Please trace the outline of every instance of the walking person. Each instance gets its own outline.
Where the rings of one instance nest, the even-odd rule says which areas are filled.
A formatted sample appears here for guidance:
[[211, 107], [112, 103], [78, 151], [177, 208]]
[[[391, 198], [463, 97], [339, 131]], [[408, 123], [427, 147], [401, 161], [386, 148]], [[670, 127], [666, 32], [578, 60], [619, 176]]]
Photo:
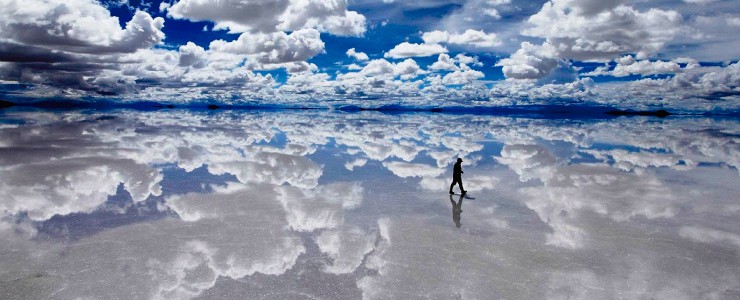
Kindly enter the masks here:
[[453, 181], [450, 187], [449, 193], [454, 195], [453, 188], [456, 183], [458, 184], [462, 194], [464, 195], [466, 192], [463, 187], [463, 183], [461, 177], [463, 172], [462, 170], [461, 163], [464, 161], [460, 158], [458, 158], [456, 163], [454, 164], [453, 175]]

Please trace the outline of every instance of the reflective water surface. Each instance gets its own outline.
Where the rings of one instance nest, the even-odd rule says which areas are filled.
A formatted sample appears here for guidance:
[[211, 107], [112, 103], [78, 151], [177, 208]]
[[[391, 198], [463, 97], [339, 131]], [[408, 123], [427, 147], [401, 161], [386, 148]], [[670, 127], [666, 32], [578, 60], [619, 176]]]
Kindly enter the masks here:
[[[465, 115], [267, 111], [255, 112], [124, 111], [102, 112], [54, 112], [9, 110], [0, 114], [0, 295], [6, 299], [151, 299], [205, 298], [232, 299], [458, 299], [704, 299], [738, 299], [740, 289], [740, 121], [698, 118], [621, 118], [606, 120], [554, 120]], [[462, 157], [466, 195], [448, 195], [455, 158]]]

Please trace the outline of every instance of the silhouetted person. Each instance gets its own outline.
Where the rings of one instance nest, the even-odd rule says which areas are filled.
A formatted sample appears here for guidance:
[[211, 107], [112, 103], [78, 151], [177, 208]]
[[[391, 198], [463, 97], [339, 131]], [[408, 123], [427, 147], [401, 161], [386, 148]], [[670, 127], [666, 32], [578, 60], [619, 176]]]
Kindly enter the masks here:
[[461, 227], [461, 219], [462, 205], [464, 196], [460, 194], [460, 197], [457, 203], [453, 200], [453, 196], [451, 194], [450, 196], [450, 200], [452, 204], [453, 221], [458, 229], [459, 228]]
[[463, 172], [462, 170], [461, 163], [464, 161], [460, 158], [458, 158], [456, 163], [454, 164], [453, 175], [453, 181], [451, 185], [450, 184], [450, 188], [449, 192], [452, 196], [453, 193], [454, 195], [453, 188], [456, 183], [458, 184], [462, 194], [465, 194], [466, 192], [463, 187], [463, 183], [461, 177]]

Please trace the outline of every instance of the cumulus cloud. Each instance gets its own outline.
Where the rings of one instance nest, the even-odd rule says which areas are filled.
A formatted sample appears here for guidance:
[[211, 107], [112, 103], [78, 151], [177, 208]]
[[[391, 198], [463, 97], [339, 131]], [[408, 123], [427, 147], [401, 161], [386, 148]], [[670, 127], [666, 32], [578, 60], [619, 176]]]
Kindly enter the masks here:
[[[516, 79], [538, 79], [547, 76], [557, 65], [557, 60], [608, 61], [624, 54], [639, 53], [638, 57], [642, 59], [649, 54], [659, 51], [676, 36], [687, 30], [682, 24], [684, 20], [677, 11], [652, 8], [646, 11], [641, 11], [620, 1], [595, 2], [591, 1], [558, 0], [545, 3], [538, 12], [528, 18], [527, 25], [522, 31], [523, 35], [545, 39], [541, 45], [535, 45], [524, 41], [520, 48], [508, 58], [498, 62], [496, 66], [503, 66], [505, 77]], [[628, 76], [625, 74], [644, 74], [673, 73], [677, 72], [677, 65], [670, 63], [652, 63], [643, 61], [636, 65], [621, 67], [613, 74], [617, 76]], [[591, 74], [598, 75], [604, 72], [603, 68]]]
[[705, 110], [714, 108], [719, 109], [731, 109], [736, 106], [735, 102], [740, 92], [740, 64], [736, 62], [725, 67], [694, 67], [690, 69], [683, 68], [681, 72], [672, 77], [660, 79], [648, 78], [631, 82], [604, 87], [602, 94], [608, 95], [614, 99], [629, 103], [634, 106], [641, 106], [670, 101], [673, 105], [684, 109]]
[[437, 61], [430, 65], [429, 68], [431, 70], [455, 71], [459, 69], [459, 67], [455, 65], [456, 61], [450, 57], [451, 56], [445, 53], [441, 53], [438, 57]]
[[[34, 84], [33, 90], [52, 92], [44, 96], [80, 97], [87, 96], [113, 95], [121, 97], [156, 95], [170, 93], [166, 98], [179, 94], [188, 94], [195, 98], [245, 98], [273, 93], [270, 75], [253, 74], [252, 70], [272, 70], [284, 67], [289, 73], [311, 70], [307, 60], [325, 51], [318, 31], [341, 35], [359, 36], [365, 32], [365, 17], [348, 9], [346, 1], [278, 1], [254, 3], [243, 3], [239, 1], [222, 1], [214, 5], [207, 1], [187, 0], [161, 5], [159, 9], [178, 19], [213, 21], [217, 30], [226, 28], [242, 33], [238, 39], [230, 42], [215, 40], [207, 49], [190, 42], [172, 50], [151, 48], [162, 42], [164, 19], [160, 17], [154, 18], [145, 11], [137, 10], [123, 28], [107, 9], [98, 2], [85, 0], [66, 1], [20, 2], [7, 0], [4, 6], [6, 15], [0, 29], [2, 59], [10, 62], [0, 65], [1, 80]], [[206, 87], [232, 87], [238, 90], [205, 89]], [[193, 93], [191, 89], [199, 89], [206, 93]]]
[[[610, 70], [610, 66], [607, 64], [601, 67], [597, 67], [594, 71], [580, 74], [584, 76], [603, 76], [608, 75], [617, 77], [621, 77], [633, 75], [637, 75], [646, 76], [662, 74], [674, 74], [682, 72], [685, 69], [691, 69], [700, 67], [700, 65], [696, 60], [689, 58], [680, 58], [670, 61], [665, 61], [637, 60], [631, 55], [627, 55], [614, 60], [617, 64], [614, 68]], [[685, 64], [685, 67], [682, 68], [680, 64]]]
[[90, 53], [131, 52], [158, 44], [164, 37], [162, 30], [165, 21], [160, 17], [154, 18], [145, 11], [136, 11], [131, 20], [127, 22], [125, 27], [121, 28], [118, 18], [111, 16], [109, 11], [97, 2], [88, 0], [62, 1], [25, 1], [5, 0], [3, 4], [4, 9], [0, 16], [3, 20], [0, 24], [0, 36], [7, 40], [20, 44], [44, 47], [48, 49], [79, 53]]
[[446, 31], [441, 31], [437, 30], [429, 32], [426, 32], [421, 36], [425, 43], [430, 44], [449, 44], [479, 48], [492, 48], [501, 44], [495, 33], [488, 33], [478, 30], [469, 29], [459, 34], [452, 34]]
[[[347, 1], [275, 0], [257, 2], [188, 0], [172, 1], [156, 7], [126, 5], [89, 0], [20, 2], [5, 0], [0, 25], [0, 80], [15, 87], [6, 89], [7, 98], [75, 98], [92, 101], [104, 97], [122, 101], [204, 102], [243, 103], [253, 101], [294, 104], [330, 100], [362, 106], [392, 103], [445, 105], [449, 103], [488, 105], [523, 103], [521, 99], [542, 99], [549, 94], [560, 104], [570, 100], [625, 107], [639, 105], [698, 110], [731, 110], [737, 107], [737, 91], [731, 77], [701, 77], [708, 73], [731, 73], [740, 36], [726, 30], [738, 25], [736, 12], [720, 0], [699, 6], [607, 1], [556, 0], [543, 4], [513, 4], [509, 1], [467, 1], [441, 18], [439, 22], [408, 37], [422, 41], [400, 41], [384, 53], [384, 58], [404, 60], [390, 65], [379, 62], [364, 70], [371, 57], [381, 53], [360, 52], [355, 49], [373, 49], [359, 45], [344, 52], [353, 63], [337, 70], [322, 58], [342, 53], [332, 53], [320, 35], [363, 36], [366, 29], [366, 17], [349, 9]], [[164, 18], [149, 15], [158, 9], [173, 19], [206, 22], [208, 30], [227, 30], [239, 36], [208, 41], [216, 32], [188, 43], [178, 34], [177, 41], [164, 44]], [[509, 81], [528, 81], [540, 86], [483, 81], [496, 78], [477, 68], [490, 61], [488, 54], [480, 54], [481, 60], [458, 51], [492, 50], [503, 59], [495, 62]], [[382, 15], [393, 23], [396, 9], [427, 8], [437, 3], [394, 4]], [[578, 75], [583, 66], [578, 61], [606, 63]], [[612, 78], [638, 75], [651, 78], [630, 83]], [[410, 61], [405, 58], [435, 56], [437, 61]], [[602, 76], [597, 82], [580, 80], [579, 76]], [[123, 18], [113, 7], [130, 9]], [[369, 4], [360, 1], [357, 9], [366, 12]], [[289, 75], [276, 75], [273, 70], [285, 70]], [[523, 26], [508, 26], [512, 21]]]
[[496, 20], [501, 19], [501, 16], [498, 10], [494, 8], [487, 8], [483, 10], [483, 12], [484, 14]]
[[186, 67], [202, 68], [206, 66], [206, 61], [205, 59], [206, 55], [206, 51], [202, 47], [198, 46], [191, 42], [188, 42], [187, 44], [180, 47], [179, 50], [180, 54], [179, 61], [179, 66]]
[[496, 65], [503, 67], [503, 72], [506, 78], [519, 79], [535, 79], [543, 77], [549, 74], [558, 64], [558, 57], [556, 48], [547, 42], [541, 45], [535, 45], [528, 42], [523, 42], [520, 49], [518, 50], [508, 58], [500, 60]]
[[467, 70], [458, 70], [451, 73], [445, 75], [442, 79], [442, 83], [449, 85], [460, 85], [469, 84], [476, 80], [484, 77], [486, 75], [481, 72], [476, 70], [469, 69]]
[[420, 44], [404, 42], [397, 45], [393, 48], [384, 54], [385, 57], [390, 58], [423, 57], [430, 56], [442, 53], [447, 53], [448, 51], [446, 48], [438, 44]]
[[416, 62], [415, 60], [409, 58], [399, 63], [393, 65], [393, 75], [398, 76], [403, 79], [410, 79], [426, 73], [426, 71], [422, 70]]
[[132, 53], [158, 44], [164, 39], [163, 27], [164, 21], [161, 17], [154, 18], [146, 12], [137, 10], [123, 28], [119, 24], [119, 18], [111, 16], [108, 10], [97, 2], [84, 0], [68, 1], [12, 1], [8, 0], [1, 3], [5, 9], [0, 13], [0, 36], [3, 40], [0, 44], [0, 60], [7, 62], [0, 65], [0, 79], [10, 81], [63, 88], [69, 88], [101, 94], [116, 94], [134, 91], [134, 77], [122, 75], [117, 70], [116, 57], [124, 53]]
[[196, 21], [212, 21], [216, 23], [214, 29], [228, 29], [233, 32], [273, 33], [279, 31], [294, 31], [306, 28], [311, 28], [337, 35], [361, 36], [365, 31], [365, 17], [357, 12], [347, 10], [347, 0], [331, 1], [317, 1], [277, 0], [250, 2], [232, 0], [226, 1], [220, 1], [214, 5], [208, 1], [200, 0], [180, 0], [167, 9], [168, 16], [178, 19], [186, 19]]
[[643, 76], [661, 74], [672, 74], [680, 72], [681, 69], [677, 62], [656, 61], [652, 62], [647, 60], [643, 60], [638, 62], [634, 62], [627, 64], [618, 64], [611, 73], [614, 77], [622, 77], [637, 74]]
[[350, 48], [346, 53], [347, 56], [352, 58], [358, 61], [367, 61], [369, 58], [367, 54], [363, 52], [358, 52], [354, 49], [356, 48]]
[[[490, 91], [490, 96], [493, 100], [505, 105], [522, 104], [546, 104], [583, 102], [592, 101], [599, 96], [596, 91], [595, 84], [591, 78], [586, 77], [567, 83], [552, 83], [540, 85], [527, 81], [505, 81], [494, 85]], [[614, 103], [612, 99], [608, 103]]]
[[281, 32], [277, 32], [265, 34], [259, 33], [242, 33], [237, 40], [230, 42], [219, 40], [211, 42], [209, 49], [215, 52], [222, 52], [236, 54], [254, 55], [259, 62], [264, 63], [283, 63], [304, 61], [324, 51], [324, 44], [320, 37], [320, 33], [314, 29], [301, 29], [288, 34]]
[[[460, 74], [468, 72], [467, 77], [473, 74], [480, 75], [479, 77], [483, 77], [485, 75], [483, 73], [471, 69], [470, 65], [477, 66], [483, 66], [480, 62], [477, 57], [473, 57], [462, 54], [457, 54], [454, 58], [444, 52], [438, 56], [437, 61], [430, 65], [429, 65], [428, 69], [434, 71], [463, 71], [457, 73]], [[477, 79], [477, 77], [471, 79]]]
[[[513, 32], [515, 26], [510, 25], [520, 22], [523, 14], [527, 15], [532, 13], [532, 5], [540, 5], [532, 3], [517, 3], [512, 5], [511, 1], [471, 0], [469, 1], [461, 2], [459, 7], [444, 16], [437, 28], [442, 28], [448, 31], [461, 32], [470, 29], [488, 29], [508, 36], [510, 30]], [[505, 16], [512, 19], [507, 21], [503, 17]]]
[[523, 34], [530, 36], [543, 38], [557, 50], [559, 57], [580, 60], [602, 60], [609, 59], [624, 53], [635, 53], [640, 51], [653, 52], [659, 50], [681, 32], [682, 17], [678, 12], [671, 10], [664, 10], [653, 8], [643, 12], [625, 4], [621, 1], [611, 1], [603, 2], [589, 1], [557, 0], [545, 3], [539, 12], [529, 17], [527, 22], [529, 26], [523, 30]]

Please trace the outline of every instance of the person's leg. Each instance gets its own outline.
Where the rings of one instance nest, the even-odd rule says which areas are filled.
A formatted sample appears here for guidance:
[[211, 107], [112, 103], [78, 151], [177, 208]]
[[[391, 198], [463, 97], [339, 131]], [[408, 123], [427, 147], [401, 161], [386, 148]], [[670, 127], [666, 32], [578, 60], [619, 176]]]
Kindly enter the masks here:
[[461, 193], [466, 191], [464, 190], [463, 186], [463, 182], [461, 178], [456, 180], [459, 185], [461, 192]]
[[450, 186], [449, 192], [450, 194], [454, 194], [453, 189], [454, 185], [459, 182], [456, 180], [458, 179], [453, 179], [453, 181], [451, 185]]

